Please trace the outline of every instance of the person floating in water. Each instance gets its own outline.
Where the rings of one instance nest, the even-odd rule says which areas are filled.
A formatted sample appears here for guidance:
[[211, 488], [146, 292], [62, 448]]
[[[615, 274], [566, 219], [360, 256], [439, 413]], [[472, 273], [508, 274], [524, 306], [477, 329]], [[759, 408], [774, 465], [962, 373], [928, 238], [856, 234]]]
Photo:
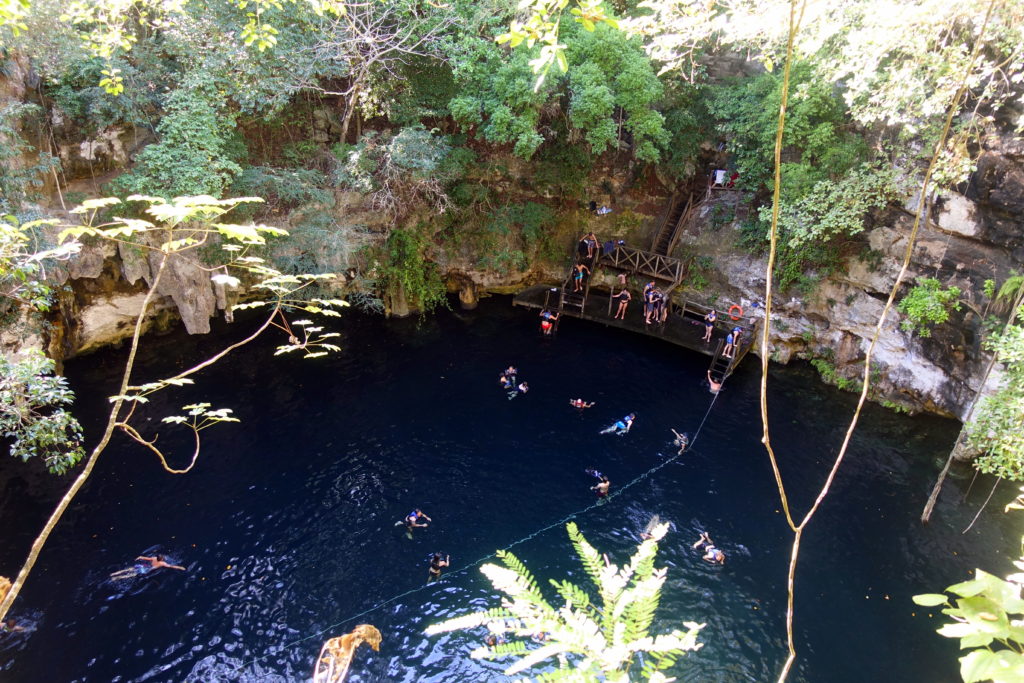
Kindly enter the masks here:
[[597, 404], [594, 402], [586, 402], [581, 398], [569, 399], [569, 404], [573, 407], [581, 410], [592, 407]]
[[630, 413], [630, 414], [601, 431], [600, 434], [605, 434], [614, 433], [621, 436], [628, 433], [635, 419], [635, 413]]
[[529, 388], [527, 382], [526, 383], [525, 381], [520, 383], [517, 387], [518, 392], [524, 394], [528, 392]]
[[681, 455], [686, 450], [689, 445], [689, 436], [685, 433], [681, 434], [672, 428], [671, 430], [675, 437], [673, 441], [673, 445], [679, 448], [677, 455]]
[[442, 552], [435, 552], [430, 560], [429, 575], [428, 582], [434, 581], [440, 578], [442, 568], [450, 566], [450, 556], [446, 555], [442, 556]]
[[725, 564], [725, 554], [719, 549], [715, 547], [707, 532], [701, 532], [700, 538], [692, 545], [695, 550], [704, 547], [705, 553], [702, 557], [703, 560], [713, 564]]
[[593, 491], [595, 491], [598, 498], [603, 498], [607, 496], [609, 492], [611, 483], [607, 476], [599, 474], [599, 479], [598, 483], [590, 488]]
[[717, 394], [721, 390], [722, 386], [722, 382], [714, 380], [709, 369], [707, 372], [707, 378], [709, 386], [710, 392], [713, 394]]
[[164, 555], [159, 554], [151, 557], [143, 556], [135, 557], [135, 564], [131, 567], [113, 573], [109, 576], [113, 580], [117, 580], [131, 578], [145, 574], [153, 570], [161, 568], [165, 568], [185, 571], [185, 567], [167, 563]]
[[417, 508], [412, 511], [403, 519], [403, 523], [410, 532], [415, 528], [424, 528], [428, 527], [428, 523], [420, 523], [424, 519], [428, 522], [432, 522], [432, 519], [427, 516], [427, 515]]
[[552, 312], [545, 308], [540, 314], [541, 320], [540, 327], [543, 334], [547, 336], [551, 335], [554, 327], [554, 323], [558, 320], [560, 314]]
[[9, 619], [4, 622], [0, 622], [0, 633], [12, 633], [26, 631], [26, 628], [18, 624], [15, 619]]
[[515, 385], [515, 376], [504, 373], [498, 378], [504, 390], [513, 389]]

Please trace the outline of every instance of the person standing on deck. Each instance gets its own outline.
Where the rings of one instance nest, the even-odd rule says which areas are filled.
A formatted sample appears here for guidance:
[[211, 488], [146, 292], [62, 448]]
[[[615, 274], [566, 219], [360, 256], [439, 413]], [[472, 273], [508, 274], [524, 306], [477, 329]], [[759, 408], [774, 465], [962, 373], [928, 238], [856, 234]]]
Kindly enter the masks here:
[[629, 291], [624, 288], [614, 297], [618, 302], [618, 307], [613, 319], [620, 319], [624, 320], [627, 308], [631, 300], [631, 295]]
[[735, 340], [733, 332], [729, 332], [726, 337], [725, 341], [725, 345], [722, 352], [722, 356], [726, 358], [732, 359], [735, 345]]
[[712, 308], [704, 317], [704, 322], [706, 330], [703, 340], [706, 343], [710, 342], [714, 330], [715, 322], [717, 319], [717, 312]]

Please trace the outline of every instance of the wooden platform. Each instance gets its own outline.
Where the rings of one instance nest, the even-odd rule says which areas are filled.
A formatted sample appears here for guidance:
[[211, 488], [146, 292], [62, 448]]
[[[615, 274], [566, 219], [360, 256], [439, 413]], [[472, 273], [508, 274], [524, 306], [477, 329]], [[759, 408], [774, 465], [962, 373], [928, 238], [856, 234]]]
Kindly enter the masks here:
[[[736, 325], [744, 327], [744, 336], [729, 369], [730, 373], [749, 351], [755, 338], [756, 326], [751, 327], [749, 322], [743, 320], [735, 322], [722, 314], [710, 343], [703, 343], [704, 327], [702, 318], [705, 313], [695, 307], [672, 305], [666, 322], [661, 324], [644, 325], [643, 303], [635, 293], [627, 311], [625, 320], [613, 319], [614, 309], [609, 310], [609, 293], [590, 289], [582, 315], [571, 309], [563, 309], [561, 323], [565, 323], [564, 316], [579, 318], [657, 338], [713, 358], [726, 334]], [[556, 310], [561, 288], [546, 285], [536, 285], [515, 295], [512, 304], [539, 310], [547, 306]]]

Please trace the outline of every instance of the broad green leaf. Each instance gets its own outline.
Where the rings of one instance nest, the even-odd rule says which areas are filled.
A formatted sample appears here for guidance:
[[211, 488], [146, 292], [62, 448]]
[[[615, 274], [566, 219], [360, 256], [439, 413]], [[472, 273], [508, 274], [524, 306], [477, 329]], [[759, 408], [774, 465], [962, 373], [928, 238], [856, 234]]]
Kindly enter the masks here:
[[945, 604], [947, 603], [947, 597], [942, 594], [919, 594], [912, 597], [914, 603], [921, 606], [930, 607]]

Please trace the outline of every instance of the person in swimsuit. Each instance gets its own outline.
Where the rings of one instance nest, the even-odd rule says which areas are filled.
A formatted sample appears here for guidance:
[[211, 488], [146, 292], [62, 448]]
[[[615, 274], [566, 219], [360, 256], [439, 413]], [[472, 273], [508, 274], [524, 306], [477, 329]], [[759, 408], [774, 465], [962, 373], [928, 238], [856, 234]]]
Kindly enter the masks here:
[[715, 322], [717, 318], [717, 312], [712, 308], [704, 317], [706, 331], [703, 340], [705, 342], [710, 342], [714, 328]]
[[732, 359], [735, 346], [735, 338], [733, 332], [729, 332], [726, 337], [725, 341], [725, 345], [722, 352], [722, 356], [726, 358]]
[[712, 378], [710, 368], [707, 372], [707, 378], [709, 386], [710, 391], [712, 394], [716, 394], [720, 391], [722, 386], [722, 382], [717, 382]]
[[570, 399], [569, 404], [573, 407], [581, 410], [592, 407], [596, 404], [593, 402], [586, 402], [581, 398], [577, 398], [575, 399]]
[[600, 434], [616, 433], [617, 435], [621, 435], [628, 433], [635, 419], [635, 413], [630, 413], [630, 414], [601, 431]]
[[590, 271], [584, 263], [580, 263], [575, 266], [575, 270], [573, 274], [574, 284], [574, 293], [583, 290], [583, 280], [585, 275], [589, 275]]
[[554, 313], [547, 309], [544, 309], [540, 314], [541, 320], [540, 327], [544, 335], [551, 335], [554, 324], [559, 318], [559, 313]]
[[110, 574], [111, 579], [116, 580], [130, 578], [148, 573], [149, 571], [161, 568], [165, 568], [185, 571], [185, 567], [170, 564], [165, 561], [165, 556], [159, 554], [151, 557], [143, 556], [136, 557], [134, 566]]
[[631, 300], [631, 294], [627, 289], [623, 289], [614, 297], [618, 302], [618, 307], [613, 319], [620, 319], [624, 320], [628, 305]]
[[428, 523], [420, 523], [424, 519], [428, 522], [432, 522], [432, 519], [425, 515], [418, 507], [408, 514], [402, 521], [410, 532], [414, 528], [424, 528], [428, 527]]
[[428, 582], [434, 581], [440, 578], [442, 568], [450, 566], [450, 556], [444, 556], [442, 559], [442, 553], [438, 552], [435, 552], [430, 560], [429, 575]]
[[673, 441], [673, 445], [679, 448], [677, 455], [681, 455], [685, 451], [689, 444], [689, 437], [686, 433], [681, 434], [672, 428], [671, 430], [675, 437]]
[[693, 548], [698, 549], [704, 546], [705, 553], [702, 557], [703, 560], [713, 564], [725, 564], [725, 555], [721, 550], [715, 547], [707, 532], [702, 532], [698, 541], [693, 544]]
[[598, 483], [590, 488], [592, 490], [596, 492], [597, 497], [602, 498], [606, 497], [608, 495], [610, 488], [610, 481], [607, 476], [601, 475]]
[[528, 392], [529, 388], [527, 382], [524, 381], [518, 385], [517, 389], [519, 392], [524, 394]]

